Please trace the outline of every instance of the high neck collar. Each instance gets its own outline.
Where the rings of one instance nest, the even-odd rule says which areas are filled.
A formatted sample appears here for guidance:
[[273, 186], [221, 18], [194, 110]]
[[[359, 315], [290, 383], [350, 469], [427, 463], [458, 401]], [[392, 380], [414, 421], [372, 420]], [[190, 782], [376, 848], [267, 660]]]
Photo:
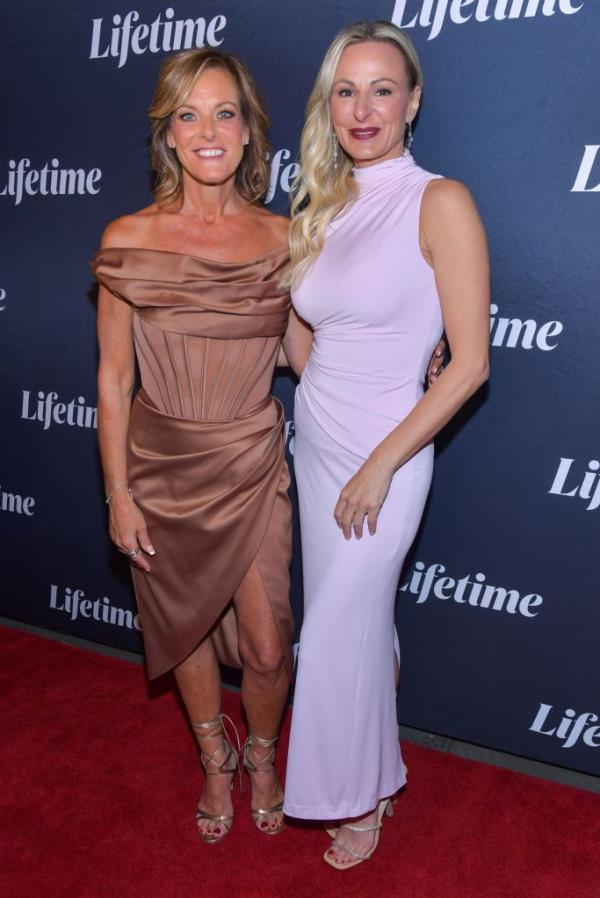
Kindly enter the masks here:
[[354, 178], [360, 188], [373, 186], [386, 181], [396, 173], [401, 175], [416, 165], [412, 156], [408, 151], [404, 151], [403, 155], [389, 159], [364, 167], [354, 167], [352, 170]]

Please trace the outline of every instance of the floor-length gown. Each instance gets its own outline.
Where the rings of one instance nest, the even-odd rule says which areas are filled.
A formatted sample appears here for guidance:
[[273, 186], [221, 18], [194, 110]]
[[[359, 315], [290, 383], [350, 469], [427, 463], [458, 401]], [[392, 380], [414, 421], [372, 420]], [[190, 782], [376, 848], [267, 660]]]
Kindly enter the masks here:
[[135, 500], [142, 510], [154, 548], [150, 575], [132, 565], [149, 677], [157, 677], [185, 659], [209, 632], [221, 661], [240, 667], [235, 616], [231, 600], [252, 565], [256, 565], [277, 626], [289, 672], [291, 668], [292, 617], [289, 602], [289, 565], [291, 550], [291, 514], [287, 491], [289, 477], [284, 457], [283, 409], [269, 393], [281, 336], [286, 328], [290, 305], [288, 291], [279, 284], [289, 261], [288, 245], [281, 245], [260, 258], [247, 262], [225, 263], [175, 252], [132, 248], [105, 248], [97, 252], [91, 265], [99, 282], [133, 307], [133, 335], [142, 386], [132, 403], [128, 439], [128, 478]]
[[432, 177], [406, 156], [354, 170], [359, 196], [329, 226], [322, 252], [292, 297], [296, 310], [314, 329], [314, 345], [296, 393], [294, 461], [299, 493], [304, 583], [304, 620], [301, 633], [287, 773], [284, 810], [288, 815], [308, 819], [337, 819], [362, 815], [373, 809], [380, 798], [394, 794], [406, 780], [398, 741], [394, 673], [394, 651], [399, 652], [394, 624], [394, 607], [400, 570], [421, 518], [432, 476], [433, 444], [427, 445], [396, 472], [379, 516], [376, 534], [346, 541], [332, 514], [341, 490], [380, 442], [403, 420], [422, 395], [428, 361], [442, 332], [441, 310], [433, 273], [418, 248], [421, 196]]

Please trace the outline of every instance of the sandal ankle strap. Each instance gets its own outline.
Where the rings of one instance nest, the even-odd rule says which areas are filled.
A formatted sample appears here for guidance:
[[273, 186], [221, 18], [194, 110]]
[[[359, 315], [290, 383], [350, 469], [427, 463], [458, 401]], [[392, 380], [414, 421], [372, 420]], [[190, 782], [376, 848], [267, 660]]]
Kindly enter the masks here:
[[239, 735], [236, 727], [231, 718], [227, 714], [220, 713], [217, 717], [210, 721], [199, 723], [190, 721], [191, 726], [196, 732], [199, 739], [221, 735], [229, 744], [233, 741], [229, 739], [225, 724], [226, 721], [231, 728], [235, 737], [238, 753], [241, 749]]
[[[252, 773], [257, 772], [262, 772], [270, 769], [274, 766], [275, 750], [275, 744], [278, 738], [277, 735], [270, 739], [266, 739], [250, 732], [242, 748], [243, 758], [243, 764], [246, 770]], [[256, 751], [256, 747], [271, 750], [264, 758], [260, 758], [256, 763], [251, 761], [249, 757], [250, 749], [254, 750], [255, 757], [259, 757]], [[267, 767], [263, 767], [266, 763]]]
[[366, 826], [360, 826], [352, 824], [343, 824], [343, 827], [349, 829], [354, 832], [369, 832], [376, 831], [382, 829], [382, 823]]
[[[205, 753], [200, 745], [201, 761], [207, 775], [223, 775], [238, 772], [240, 783], [240, 793], [243, 797], [243, 781], [239, 761], [239, 754], [241, 750], [239, 735], [234, 723], [228, 715], [222, 713], [217, 717], [210, 721], [200, 723], [190, 722], [198, 740], [221, 736], [221, 743], [211, 754]], [[232, 744], [225, 725], [226, 720], [236, 738], [237, 750]], [[225, 758], [220, 762], [215, 760], [215, 756], [223, 747], [226, 752]], [[227, 766], [233, 757], [233, 766], [227, 770]], [[210, 765], [214, 766], [214, 770], [209, 769]]]

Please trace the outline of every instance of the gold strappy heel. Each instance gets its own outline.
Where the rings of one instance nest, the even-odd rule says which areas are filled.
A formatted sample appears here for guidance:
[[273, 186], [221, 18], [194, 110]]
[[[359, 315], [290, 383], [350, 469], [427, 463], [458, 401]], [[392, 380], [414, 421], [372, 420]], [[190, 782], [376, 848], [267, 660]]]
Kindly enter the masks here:
[[[201, 761], [207, 776], [230, 775], [239, 772], [241, 785], [241, 774], [238, 757], [239, 745], [239, 738], [233, 722], [225, 715], [221, 714], [216, 718], [205, 723], [191, 723], [198, 740], [218, 736], [222, 737], [220, 745], [210, 754], [205, 753], [201, 747]], [[233, 815], [212, 815], [198, 806], [196, 814], [197, 821], [204, 820], [215, 822], [219, 824], [219, 829], [208, 834], [198, 830], [199, 837], [207, 844], [213, 844], [221, 840], [230, 832], [233, 822]], [[238, 752], [234, 749], [227, 737], [224, 726], [224, 719], [228, 720], [236, 736], [238, 747]], [[215, 757], [223, 748], [226, 752], [225, 758], [219, 763]], [[232, 789], [234, 776], [232, 779]]]
[[[277, 736], [271, 739], [266, 739], [250, 733], [243, 747], [243, 766], [249, 774], [265, 772], [273, 768], [275, 755], [275, 744], [277, 740]], [[268, 815], [282, 811], [283, 807], [283, 801], [271, 807], [251, 809], [251, 814], [257, 828], [261, 832], [268, 835], [277, 835], [283, 830], [285, 825], [283, 821], [274, 828], [268, 829], [260, 826]], [[271, 750], [265, 758], [259, 758], [254, 747]], [[256, 763], [252, 762], [249, 755], [252, 749], [256, 757], [260, 759]]]
[[369, 859], [375, 851], [379, 842], [380, 831], [382, 828], [382, 820], [384, 813], [389, 817], [393, 816], [393, 809], [392, 802], [388, 799], [383, 799], [378, 803], [376, 815], [376, 823], [372, 825], [364, 826], [353, 824], [343, 824], [340, 829], [346, 828], [355, 832], [375, 832], [374, 844], [367, 853], [362, 854], [354, 849], [341, 845], [337, 846], [342, 850], [353, 856], [355, 859], [344, 864], [340, 863], [330, 856], [329, 852], [333, 846], [329, 847], [323, 856], [324, 860], [331, 866], [339, 870], [343, 870], [351, 868]]
[[[390, 799], [391, 807], [386, 810], [387, 817], [392, 817], [395, 809], [398, 802], [398, 793], [396, 796]], [[328, 835], [334, 840], [340, 827], [338, 826], [325, 826], [325, 830]], [[404, 766], [405, 774], [406, 776], [407, 770], [406, 765]]]

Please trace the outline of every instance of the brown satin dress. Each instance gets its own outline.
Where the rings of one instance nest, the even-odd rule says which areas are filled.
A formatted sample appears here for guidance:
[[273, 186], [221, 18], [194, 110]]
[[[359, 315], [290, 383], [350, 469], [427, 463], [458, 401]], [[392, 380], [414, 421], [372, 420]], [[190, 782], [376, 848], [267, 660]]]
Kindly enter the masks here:
[[289, 476], [284, 456], [284, 419], [281, 404], [269, 394], [280, 340], [286, 328], [290, 305], [288, 292], [279, 285], [290, 258], [284, 244], [260, 258], [244, 263], [224, 263], [169, 251], [127, 248], [100, 249], [91, 262], [97, 280], [133, 308], [133, 334], [142, 386], [132, 403], [128, 441], [128, 477], [136, 501], [143, 512], [155, 551], [150, 575], [131, 566], [142, 626], [149, 678], [157, 677], [182, 662], [209, 633], [222, 663], [240, 667], [233, 598], [252, 565], [256, 565], [277, 626], [290, 674], [293, 621], [289, 601], [289, 566], [291, 554], [291, 510], [287, 492]]

